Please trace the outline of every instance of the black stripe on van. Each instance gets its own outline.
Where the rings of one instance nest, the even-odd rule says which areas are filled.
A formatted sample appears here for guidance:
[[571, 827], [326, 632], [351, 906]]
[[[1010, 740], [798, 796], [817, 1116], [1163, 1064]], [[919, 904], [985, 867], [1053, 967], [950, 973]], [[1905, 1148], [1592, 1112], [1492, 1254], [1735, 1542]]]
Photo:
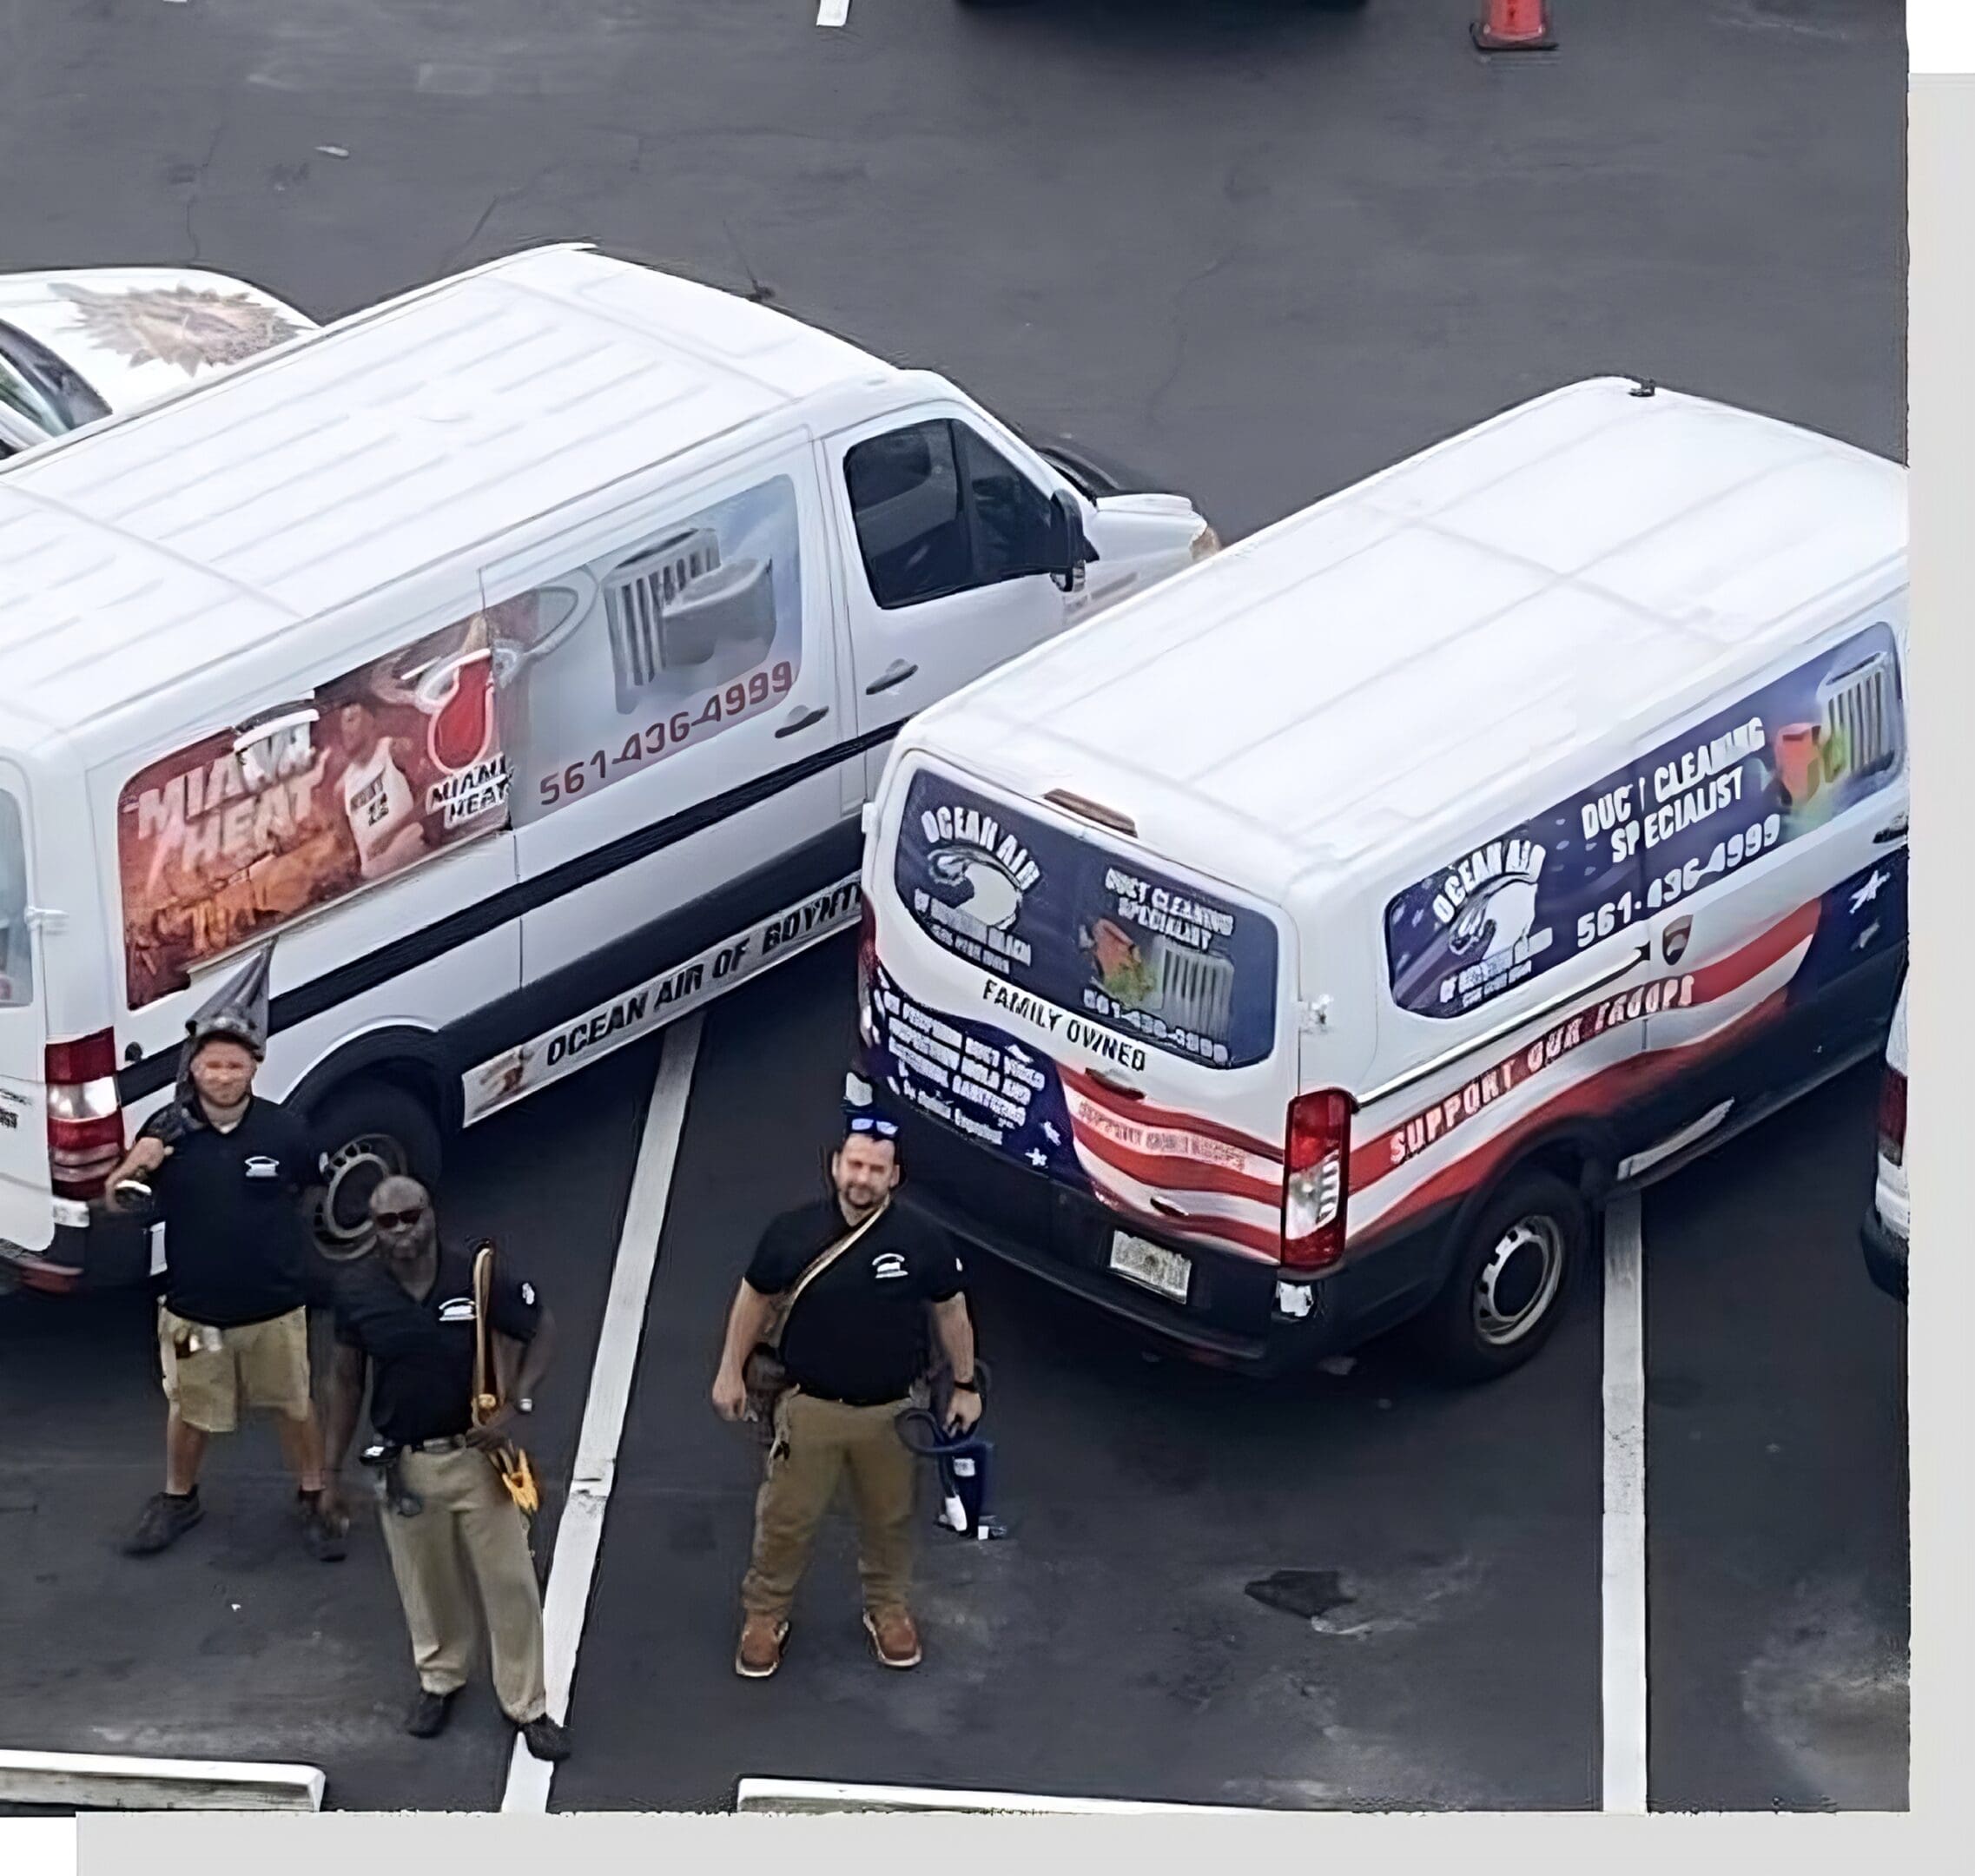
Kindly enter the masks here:
[[[288, 1029], [580, 888], [704, 830], [818, 775], [883, 746], [897, 735], [902, 721], [854, 737], [631, 832], [344, 964], [271, 1000], [269, 1034]], [[130, 1104], [168, 1086], [175, 1079], [181, 1047], [175, 1044], [123, 1067], [117, 1077], [122, 1100]]]

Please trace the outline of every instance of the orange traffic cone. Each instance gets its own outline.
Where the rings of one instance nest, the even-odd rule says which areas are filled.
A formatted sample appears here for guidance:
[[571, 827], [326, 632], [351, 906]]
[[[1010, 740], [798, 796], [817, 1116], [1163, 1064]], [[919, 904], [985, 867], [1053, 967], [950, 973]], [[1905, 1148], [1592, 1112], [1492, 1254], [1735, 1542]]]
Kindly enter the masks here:
[[1547, 19], [1547, 0], [1485, 0], [1483, 12], [1472, 24], [1472, 36], [1476, 48], [1484, 52], [1516, 50], [1549, 50], [1556, 44]]

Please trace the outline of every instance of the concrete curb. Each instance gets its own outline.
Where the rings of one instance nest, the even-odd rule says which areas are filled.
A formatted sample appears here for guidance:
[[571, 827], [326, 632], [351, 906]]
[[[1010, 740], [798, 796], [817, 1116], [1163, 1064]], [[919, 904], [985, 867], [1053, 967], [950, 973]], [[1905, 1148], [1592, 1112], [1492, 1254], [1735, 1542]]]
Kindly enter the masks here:
[[0, 1747], [0, 1802], [72, 1807], [77, 1809], [320, 1811], [327, 1783], [320, 1768], [294, 1764], [217, 1761], [118, 1755], [23, 1751]]

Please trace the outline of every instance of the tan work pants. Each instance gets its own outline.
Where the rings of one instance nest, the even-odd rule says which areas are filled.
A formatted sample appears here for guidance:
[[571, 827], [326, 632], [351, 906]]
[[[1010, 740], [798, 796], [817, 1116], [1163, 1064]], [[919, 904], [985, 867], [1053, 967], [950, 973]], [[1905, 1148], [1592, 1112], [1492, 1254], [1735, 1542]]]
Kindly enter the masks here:
[[407, 1518], [380, 1504], [380, 1517], [408, 1628], [420, 1684], [429, 1692], [444, 1695], [465, 1685], [476, 1659], [480, 1615], [484, 1613], [497, 1696], [511, 1720], [524, 1725], [546, 1712], [541, 1603], [524, 1519], [485, 1454], [464, 1449], [438, 1452], [405, 1451], [400, 1463], [403, 1483], [424, 1502], [420, 1513]]
[[912, 1583], [915, 1457], [898, 1436], [895, 1422], [908, 1401], [859, 1407], [812, 1398], [796, 1391], [784, 1395], [776, 1410], [775, 1433], [757, 1500], [752, 1563], [743, 1583], [744, 1613], [779, 1621], [787, 1617], [815, 1539], [843, 1474], [849, 1472], [859, 1530], [859, 1561], [864, 1607], [873, 1615], [907, 1608]]

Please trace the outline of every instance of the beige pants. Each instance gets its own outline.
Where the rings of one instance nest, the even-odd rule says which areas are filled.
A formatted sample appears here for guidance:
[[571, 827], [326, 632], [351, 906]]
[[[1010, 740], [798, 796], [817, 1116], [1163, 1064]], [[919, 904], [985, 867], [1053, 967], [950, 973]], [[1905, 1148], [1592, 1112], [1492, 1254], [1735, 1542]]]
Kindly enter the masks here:
[[293, 1421], [307, 1420], [312, 1409], [307, 1311], [300, 1309], [263, 1322], [218, 1330], [195, 1325], [161, 1305], [158, 1313], [158, 1336], [164, 1393], [187, 1425], [212, 1435], [235, 1431], [241, 1406], [272, 1410]]
[[915, 1458], [898, 1436], [895, 1423], [907, 1401], [861, 1408], [815, 1399], [796, 1392], [783, 1396], [776, 1411], [775, 1437], [758, 1496], [752, 1564], [743, 1583], [744, 1613], [780, 1620], [787, 1617], [815, 1539], [843, 1474], [848, 1470], [858, 1522], [860, 1569], [864, 1607], [873, 1614], [908, 1608], [911, 1586]]
[[541, 1603], [524, 1520], [485, 1454], [466, 1449], [439, 1452], [406, 1451], [402, 1457], [402, 1483], [424, 1502], [419, 1515], [405, 1517], [380, 1504], [380, 1515], [422, 1687], [434, 1694], [449, 1694], [465, 1684], [477, 1655], [479, 1616], [484, 1613], [496, 1691], [504, 1711], [519, 1725], [546, 1712]]

